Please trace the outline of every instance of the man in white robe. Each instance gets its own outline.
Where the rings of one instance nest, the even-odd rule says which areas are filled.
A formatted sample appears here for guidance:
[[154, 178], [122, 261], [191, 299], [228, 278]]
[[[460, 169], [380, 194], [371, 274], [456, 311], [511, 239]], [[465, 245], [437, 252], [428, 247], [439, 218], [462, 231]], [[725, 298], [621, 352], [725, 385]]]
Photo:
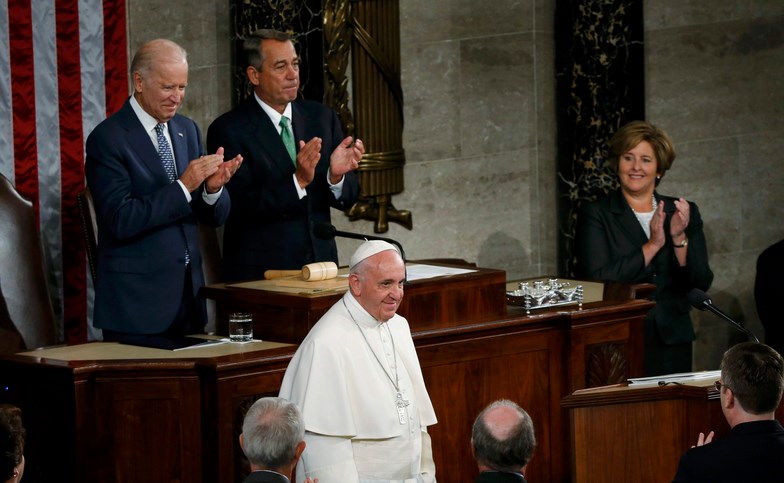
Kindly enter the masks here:
[[302, 411], [305, 422], [307, 446], [297, 467], [297, 482], [302, 482], [306, 477], [317, 478], [320, 483], [412, 483], [435, 482], [435, 469], [427, 427], [437, 422], [427, 390], [406, 319], [396, 313], [403, 296], [405, 265], [395, 246], [383, 241], [367, 241], [360, 246], [350, 260], [349, 291], [313, 327], [298, 349], [287, 369], [281, 387], [280, 396], [297, 404]]

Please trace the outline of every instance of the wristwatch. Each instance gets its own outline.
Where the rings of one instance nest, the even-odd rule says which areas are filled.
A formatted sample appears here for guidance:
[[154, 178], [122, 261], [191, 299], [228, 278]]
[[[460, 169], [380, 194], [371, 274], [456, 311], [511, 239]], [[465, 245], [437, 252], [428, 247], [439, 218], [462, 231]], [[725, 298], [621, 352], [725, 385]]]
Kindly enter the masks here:
[[686, 248], [688, 245], [688, 238], [686, 237], [679, 243], [678, 244], [674, 243], [673, 244], [675, 248]]

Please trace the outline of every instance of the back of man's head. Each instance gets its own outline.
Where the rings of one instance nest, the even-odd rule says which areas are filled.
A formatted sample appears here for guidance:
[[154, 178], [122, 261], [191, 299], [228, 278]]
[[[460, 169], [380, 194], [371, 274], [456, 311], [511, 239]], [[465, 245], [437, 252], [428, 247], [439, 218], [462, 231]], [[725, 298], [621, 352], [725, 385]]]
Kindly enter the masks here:
[[258, 400], [251, 406], [245, 416], [242, 429], [241, 444], [243, 450], [254, 470], [263, 469], [270, 469], [275, 470], [291, 466], [299, 456], [298, 447], [304, 439], [305, 429], [301, 414], [296, 405], [284, 399], [275, 397], [266, 397]]
[[784, 390], [784, 360], [775, 350], [764, 344], [753, 342], [745, 342], [734, 346], [725, 352], [721, 364], [721, 376], [723, 385], [732, 391], [736, 400], [747, 413], [758, 415], [773, 412], [778, 406]]
[[533, 423], [528, 413], [511, 400], [499, 400], [490, 404], [477, 416], [472, 429], [472, 448], [480, 470], [484, 471], [488, 470], [512, 472], [521, 472], [531, 459], [536, 445]]

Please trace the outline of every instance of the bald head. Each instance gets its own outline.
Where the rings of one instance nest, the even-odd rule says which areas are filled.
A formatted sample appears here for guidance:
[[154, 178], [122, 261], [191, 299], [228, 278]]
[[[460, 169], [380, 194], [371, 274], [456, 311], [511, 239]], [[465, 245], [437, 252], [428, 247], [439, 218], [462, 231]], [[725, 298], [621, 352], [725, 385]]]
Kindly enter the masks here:
[[536, 444], [533, 425], [531, 418], [520, 406], [510, 400], [498, 400], [486, 407], [479, 415], [474, 423], [472, 431], [472, 446], [480, 471], [490, 470], [522, 473], [532, 456]]
[[522, 423], [526, 419], [521, 412], [511, 406], [505, 405], [499, 405], [489, 409], [484, 415], [484, 423], [490, 433], [495, 439], [502, 440], [508, 440], [514, 428]]

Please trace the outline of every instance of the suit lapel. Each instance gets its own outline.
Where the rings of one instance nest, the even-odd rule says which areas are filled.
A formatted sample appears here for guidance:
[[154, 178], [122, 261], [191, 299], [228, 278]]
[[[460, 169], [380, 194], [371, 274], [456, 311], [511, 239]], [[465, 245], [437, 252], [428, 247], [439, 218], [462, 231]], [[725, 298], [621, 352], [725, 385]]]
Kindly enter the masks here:
[[122, 108], [121, 113], [125, 129], [127, 130], [127, 141], [129, 146], [131, 146], [141, 163], [145, 166], [160, 179], [162, 183], [168, 183], [168, 177], [164, 169], [156, 148], [149, 136], [131, 107], [130, 101], [126, 101]]
[[623, 197], [619, 188], [610, 199], [610, 208], [620, 229], [630, 241], [631, 245], [640, 246], [647, 242], [647, 238], [639, 222]]
[[169, 135], [172, 142], [172, 146], [176, 164], [178, 177], [182, 174], [190, 162], [186, 136], [186, 132], [177, 118], [175, 117], [168, 122]]
[[[249, 111], [249, 127], [250, 131], [248, 135], [252, 137], [259, 148], [270, 161], [270, 163], [285, 173], [289, 173], [293, 172], [294, 168], [292, 161], [276, 127], [258, 103], [253, 95], [247, 100]], [[292, 124], [294, 131], [296, 151], [299, 152], [298, 141], [297, 128]], [[300, 116], [293, 114], [293, 124]]]
[[297, 151], [299, 151], [299, 141], [304, 140], [307, 142], [308, 133], [306, 131], [306, 127], [309, 125], [307, 112], [297, 103], [292, 102], [292, 125], [294, 133], [295, 142], [297, 145]]

